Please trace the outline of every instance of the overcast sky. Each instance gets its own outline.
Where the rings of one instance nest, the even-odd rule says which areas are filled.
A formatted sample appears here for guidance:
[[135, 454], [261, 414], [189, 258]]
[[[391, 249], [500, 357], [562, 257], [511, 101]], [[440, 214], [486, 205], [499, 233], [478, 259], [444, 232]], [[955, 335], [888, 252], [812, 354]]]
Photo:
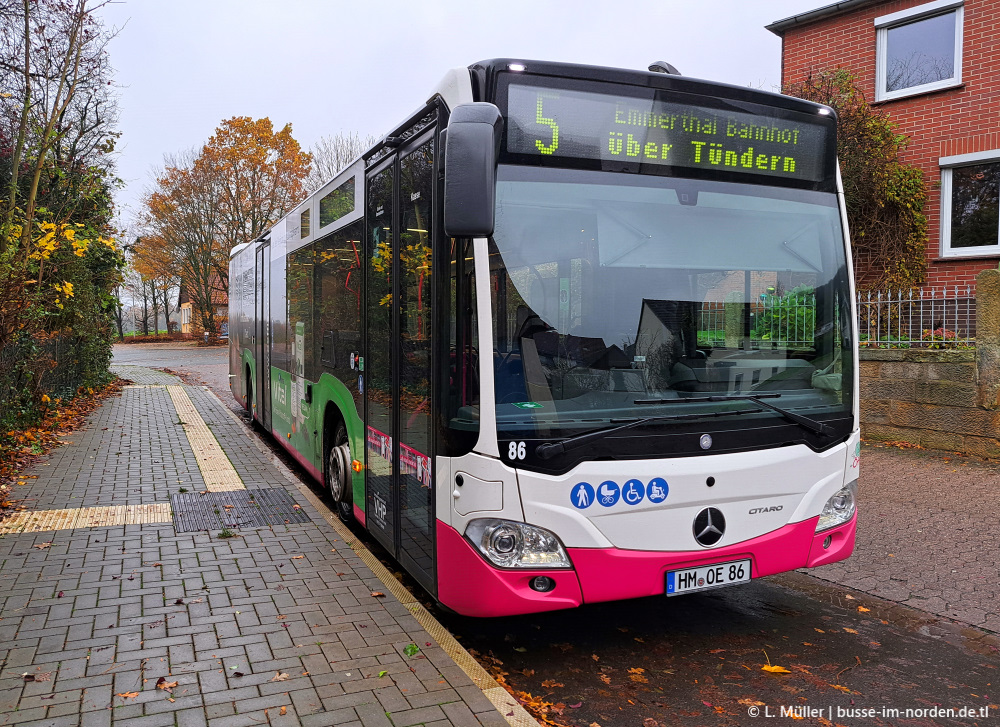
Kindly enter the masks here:
[[306, 150], [322, 136], [343, 132], [382, 135], [418, 108], [448, 69], [499, 56], [645, 69], [654, 60], [667, 60], [686, 75], [776, 91], [780, 81], [780, 39], [763, 28], [767, 23], [828, 4], [828, 0], [701, 0], [697, 2], [616, 0], [507, 0], [503, 2], [472, 0], [352, 0], [123, 0], [101, 10], [106, 25], [119, 31], [109, 48], [120, 95], [119, 173], [127, 186], [118, 196], [126, 222], [165, 156], [203, 145], [220, 121], [235, 116], [269, 117], [277, 128], [291, 122], [295, 137]]

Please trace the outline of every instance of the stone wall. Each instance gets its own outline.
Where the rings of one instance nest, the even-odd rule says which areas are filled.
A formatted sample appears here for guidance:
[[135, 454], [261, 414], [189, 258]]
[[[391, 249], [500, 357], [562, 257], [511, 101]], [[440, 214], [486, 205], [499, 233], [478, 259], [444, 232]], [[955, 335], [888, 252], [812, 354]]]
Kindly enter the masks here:
[[886, 349], [860, 349], [861, 430], [864, 439], [907, 442], [929, 448], [956, 451], [984, 457], [1000, 458], [1000, 269], [983, 270], [977, 275], [976, 298], [976, 348], [966, 350]]
[[860, 368], [861, 422], [862, 436], [869, 440], [903, 441], [929, 448], [959, 451], [986, 457], [1000, 457], [1000, 411], [983, 409], [977, 406], [976, 352], [972, 350], [940, 350], [862, 349]]

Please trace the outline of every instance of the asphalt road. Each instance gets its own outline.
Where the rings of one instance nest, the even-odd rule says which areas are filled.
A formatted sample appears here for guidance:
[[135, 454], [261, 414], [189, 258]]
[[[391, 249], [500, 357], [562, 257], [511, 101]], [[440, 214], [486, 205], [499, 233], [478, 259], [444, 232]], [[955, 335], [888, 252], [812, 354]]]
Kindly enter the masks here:
[[[649, 598], [517, 618], [473, 620], [438, 612], [438, 617], [483, 664], [557, 724], [610, 727], [616, 725], [748, 725], [770, 719], [820, 725], [994, 725], [1000, 712], [1000, 670], [1000, 615], [1000, 584], [994, 511], [1000, 508], [1000, 466], [942, 453], [864, 447], [860, 492], [861, 518], [857, 551], [850, 560], [810, 572], [771, 577], [748, 585], [674, 598]], [[227, 349], [180, 344], [116, 345], [113, 364], [167, 367], [192, 383], [205, 383], [235, 410], [238, 406], [228, 391]], [[763, 670], [765, 666], [781, 667], [788, 672]], [[309, 477], [283, 458], [306, 481]]]

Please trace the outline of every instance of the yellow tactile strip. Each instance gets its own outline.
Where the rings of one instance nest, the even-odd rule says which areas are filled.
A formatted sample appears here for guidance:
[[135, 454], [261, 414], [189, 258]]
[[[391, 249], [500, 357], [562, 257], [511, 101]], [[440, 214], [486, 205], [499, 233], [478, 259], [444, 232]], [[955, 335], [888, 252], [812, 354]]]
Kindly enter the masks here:
[[0, 524], [0, 534], [41, 532], [90, 527], [103, 527], [121, 525], [171, 523], [172, 519], [170, 503], [153, 503], [150, 504], [88, 507], [80, 508], [46, 510], [17, 513]]
[[179, 385], [167, 385], [166, 389], [170, 395], [203, 477], [207, 491], [212, 492], [242, 490], [245, 486], [227, 456], [191, 401], [183, 387]]

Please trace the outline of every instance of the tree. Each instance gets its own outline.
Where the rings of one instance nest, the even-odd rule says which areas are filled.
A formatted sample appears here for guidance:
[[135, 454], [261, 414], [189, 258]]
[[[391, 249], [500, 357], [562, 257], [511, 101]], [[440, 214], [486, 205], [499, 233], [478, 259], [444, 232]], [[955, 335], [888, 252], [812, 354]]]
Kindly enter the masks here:
[[362, 138], [356, 132], [348, 133], [339, 133], [322, 137], [310, 150], [312, 165], [305, 183], [306, 190], [310, 195], [319, 189], [375, 143], [376, 138], [370, 135]]
[[137, 256], [150, 256], [149, 251], [159, 248], [169, 257], [170, 267], [184, 284], [201, 327], [213, 337], [217, 334], [213, 302], [214, 292], [221, 285], [216, 271], [222, 257], [229, 252], [219, 243], [221, 223], [221, 191], [218, 187], [218, 180], [214, 179], [189, 155], [187, 160], [182, 159], [179, 165], [170, 167], [157, 179], [157, 190], [146, 196], [144, 219], [146, 234], [137, 240]]
[[803, 82], [786, 87], [785, 93], [832, 106], [838, 114], [838, 153], [846, 200], [857, 284], [861, 288], [909, 288], [923, 283], [926, 273], [925, 247], [927, 240], [925, 208], [927, 192], [922, 170], [900, 161], [909, 139], [899, 132], [884, 110], [871, 107], [858, 87], [856, 78], [849, 70], [839, 69], [809, 75]]
[[87, 0], [0, 0], [0, 352], [16, 364], [0, 373], [0, 435], [35, 418], [44, 393], [71, 397], [80, 386], [97, 386], [108, 380], [114, 303], [111, 293], [119, 281], [123, 260], [112, 239], [114, 171], [113, 163], [115, 102], [106, 48], [108, 37], [95, 14], [104, 3]]
[[157, 176], [153, 190], [145, 197], [143, 220], [144, 233], [137, 247], [139, 258], [162, 278], [169, 272], [185, 286], [201, 328], [214, 337], [218, 330], [214, 313], [216, 294], [227, 292], [229, 252], [234, 246], [257, 238], [293, 207], [305, 194], [303, 183], [308, 173], [310, 158], [293, 138], [290, 124], [275, 133], [270, 120], [235, 117], [222, 123], [202, 149], [169, 161], [164, 171]]

